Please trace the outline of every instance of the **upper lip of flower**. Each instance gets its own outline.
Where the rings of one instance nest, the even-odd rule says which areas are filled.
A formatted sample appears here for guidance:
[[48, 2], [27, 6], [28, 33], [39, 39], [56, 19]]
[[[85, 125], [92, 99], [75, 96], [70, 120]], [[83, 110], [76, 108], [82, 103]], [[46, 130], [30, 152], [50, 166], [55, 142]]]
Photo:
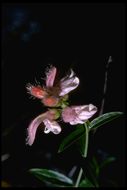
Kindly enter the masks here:
[[49, 71], [47, 72], [46, 73], [46, 87], [53, 87], [56, 75], [57, 71], [56, 67], [50, 67]]

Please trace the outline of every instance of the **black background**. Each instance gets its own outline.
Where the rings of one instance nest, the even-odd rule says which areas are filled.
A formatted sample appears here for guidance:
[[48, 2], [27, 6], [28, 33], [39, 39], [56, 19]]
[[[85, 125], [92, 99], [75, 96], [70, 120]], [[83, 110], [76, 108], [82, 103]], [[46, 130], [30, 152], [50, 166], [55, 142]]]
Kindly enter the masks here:
[[[125, 23], [125, 9], [124, 4], [101, 4], [97, 3], [87, 4], [78, 3], [66, 4], [41, 4], [3, 4], [2, 7], [2, 95], [2, 133], [9, 128], [10, 132], [6, 135], [2, 135], [2, 153], [9, 153], [11, 157], [2, 164], [3, 179], [9, 181], [14, 186], [33, 186], [37, 183], [35, 179], [31, 177], [27, 174], [27, 170], [34, 167], [48, 168], [52, 169], [56, 168], [66, 174], [70, 170], [72, 166], [80, 162], [80, 157], [76, 151], [72, 149], [68, 149], [65, 153], [58, 155], [57, 152], [59, 145], [63, 138], [72, 130], [72, 126], [65, 127], [60, 135], [56, 136], [52, 134], [45, 135], [42, 130], [38, 129], [36, 139], [32, 147], [25, 146], [26, 130], [30, 121], [36, 116], [46, 110], [39, 101], [30, 99], [25, 87], [28, 82], [35, 83], [35, 78], [39, 81], [43, 83], [41, 78], [45, 78], [45, 70], [50, 63], [58, 68], [59, 77], [64, 77], [71, 67], [80, 79], [80, 85], [76, 90], [70, 93], [70, 104], [73, 105], [87, 104], [92, 103], [97, 106], [99, 111], [103, 93], [104, 77], [106, 64], [110, 56], [112, 56], [112, 62], [109, 69], [108, 76], [108, 84], [104, 113], [112, 111], [125, 111], [125, 62], [124, 57]], [[91, 139], [90, 151], [92, 155], [96, 154], [97, 150], [100, 149], [112, 156], [116, 156], [116, 161], [110, 165], [104, 173], [103, 185], [106, 186], [105, 178], [109, 177], [117, 182], [118, 186], [123, 187], [125, 182], [125, 132], [124, 117], [115, 120], [101, 128], [97, 132]], [[35, 32], [31, 33], [30, 23], [36, 23]], [[23, 16], [16, 17], [16, 12], [21, 12]], [[24, 40], [23, 36], [27, 33], [28, 38]], [[51, 158], [47, 158], [50, 154]]]

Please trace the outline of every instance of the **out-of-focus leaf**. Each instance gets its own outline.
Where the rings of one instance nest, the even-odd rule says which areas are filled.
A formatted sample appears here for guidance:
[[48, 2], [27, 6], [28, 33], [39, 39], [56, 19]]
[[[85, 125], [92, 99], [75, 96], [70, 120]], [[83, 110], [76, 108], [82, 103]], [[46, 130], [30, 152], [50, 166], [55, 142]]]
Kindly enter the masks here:
[[79, 187], [95, 187], [92, 183], [87, 177], [86, 179], [82, 180], [80, 184], [79, 183]]
[[84, 136], [85, 130], [83, 125], [78, 125], [75, 131], [74, 131], [66, 137], [65, 137], [59, 147], [58, 153], [62, 152], [63, 151], [73, 144], [75, 142], [81, 137]]
[[98, 177], [100, 170], [99, 164], [96, 159], [97, 158], [93, 157], [91, 162], [89, 164], [93, 172], [94, 174], [95, 172], [95, 176]]
[[11, 185], [9, 183], [5, 181], [1, 181], [1, 187], [4, 188], [11, 187]]
[[10, 156], [9, 154], [4, 154], [1, 156], [1, 160], [2, 162], [8, 159]]
[[123, 114], [123, 112], [108, 112], [110, 113], [106, 113], [94, 119], [94, 120], [90, 122], [89, 129], [95, 129], [105, 124], [106, 123], [107, 123], [112, 120], [115, 119]]
[[40, 180], [44, 182], [47, 182], [45, 181], [52, 183], [56, 186], [66, 185], [70, 186], [68, 185], [73, 185], [73, 181], [71, 179], [64, 175], [58, 172], [51, 170], [46, 169], [32, 168], [34, 169], [30, 169], [29, 172], [31, 173]]
[[102, 161], [99, 167], [100, 169], [107, 165], [108, 164], [116, 160], [116, 158], [114, 157], [110, 157], [106, 158], [103, 162]]
[[11, 126], [7, 128], [2, 132], [2, 137], [4, 137], [8, 135], [14, 130], [15, 126]]

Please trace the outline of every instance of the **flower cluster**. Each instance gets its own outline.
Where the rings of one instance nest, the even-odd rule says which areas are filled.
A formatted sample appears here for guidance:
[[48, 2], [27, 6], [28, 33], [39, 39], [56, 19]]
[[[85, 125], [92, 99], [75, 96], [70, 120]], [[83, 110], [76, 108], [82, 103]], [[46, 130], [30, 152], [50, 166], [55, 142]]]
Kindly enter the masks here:
[[42, 123], [44, 127], [44, 133], [48, 133], [51, 132], [55, 134], [59, 134], [61, 132], [61, 128], [58, 122], [57, 121], [57, 120], [60, 116], [65, 123], [69, 123], [72, 125], [81, 124], [88, 120], [90, 118], [96, 113], [97, 109], [97, 107], [92, 104], [87, 105], [73, 106], [68, 106], [68, 101], [67, 103], [68, 98], [68, 94], [73, 90], [77, 88], [79, 84], [79, 79], [71, 69], [71, 73], [63, 78], [58, 82], [55, 81], [57, 72], [57, 68], [55, 67], [50, 67], [50, 68], [46, 74], [46, 83], [44, 86], [27, 84], [27, 88], [28, 92], [29, 93], [34, 97], [40, 99], [43, 104], [49, 108], [50, 109], [46, 112], [38, 116], [32, 121], [28, 127], [27, 132], [28, 130], [27, 144], [32, 145], [35, 139], [36, 132], [38, 127]]

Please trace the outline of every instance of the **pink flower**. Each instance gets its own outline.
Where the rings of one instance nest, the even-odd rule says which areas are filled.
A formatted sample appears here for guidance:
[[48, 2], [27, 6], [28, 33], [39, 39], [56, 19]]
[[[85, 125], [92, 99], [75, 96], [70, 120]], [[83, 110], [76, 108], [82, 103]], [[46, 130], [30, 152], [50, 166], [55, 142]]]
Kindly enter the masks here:
[[91, 104], [88, 105], [76, 106], [67, 107], [63, 109], [62, 114], [63, 121], [66, 123], [70, 123], [71, 125], [82, 124], [94, 115], [97, 111], [97, 107]]
[[54, 107], [58, 105], [62, 98], [63, 97], [73, 90], [79, 85], [79, 81], [78, 77], [76, 77], [72, 69], [70, 75], [68, 75], [60, 80], [58, 83], [54, 84], [55, 82], [56, 75], [57, 71], [56, 67], [51, 67], [47, 73], [46, 71], [46, 86], [41, 87], [40, 85], [35, 86], [30, 84], [27, 85], [27, 87], [28, 93], [29, 93], [33, 96], [39, 99], [41, 99], [42, 103], [46, 106], [50, 107]]
[[68, 103], [67, 101], [68, 97], [68, 93], [69, 93], [73, 90], [78, 87], [79, 83], [79, 78], [75, 76], [75, 75], [72, 69], [71, 73], [63, 78], [57, 83], [55, 83], [55, 79], [56, 77], [57, 71], [56, 67], [51, 67], [46, 74], [46, 82], [45, 86], [28, 84], [27, 87], [28, 92], [34, 97], [40, 99], [42, 103], [46, 106], [51, 107], [61, 107], [58, 109], [51, 109], [45, 113], [41, 114], [34, 119], [33, 120], [28, 127], [27, 131], [28, 135], [26, 140], [27, 141], [25, 142], [31, 146], [34, 142], [37, 130], [37, 128], [41, 125], [41, 123], [44, 128], [44, 133], [47, 133], [51, 132], [55, 134], [59, 134], [61, 132], [61, 128], [59, 124], [58, 124], [56, 120], [60, 117], [60, 113], [62, 116], [62, 118], [65, 123], [70, 123], [71, 125], [82, 124], [90, 118], [96, 113], [97, 109], [94, 105], [90, 104], [88, 105], [67, 107]]
[[54, 110], [50, 110], [42, 114], [41, 114], [34, 119], [30, 124], [27, 130], [28, 135], [26, 140], [26, 144], [30, 145], [30, 147], [33, 143], [35, 139], [37, 129], [42, 122], [43, 124], [44, 129], [44, 133], [54, 132], [52, 133], [56, 134], [59, 134], [61, 132], [61, 128], [57, 122], [54, 120], [56, 119], [60, 116], [59, 115], [58, 111], [53, 109]]

